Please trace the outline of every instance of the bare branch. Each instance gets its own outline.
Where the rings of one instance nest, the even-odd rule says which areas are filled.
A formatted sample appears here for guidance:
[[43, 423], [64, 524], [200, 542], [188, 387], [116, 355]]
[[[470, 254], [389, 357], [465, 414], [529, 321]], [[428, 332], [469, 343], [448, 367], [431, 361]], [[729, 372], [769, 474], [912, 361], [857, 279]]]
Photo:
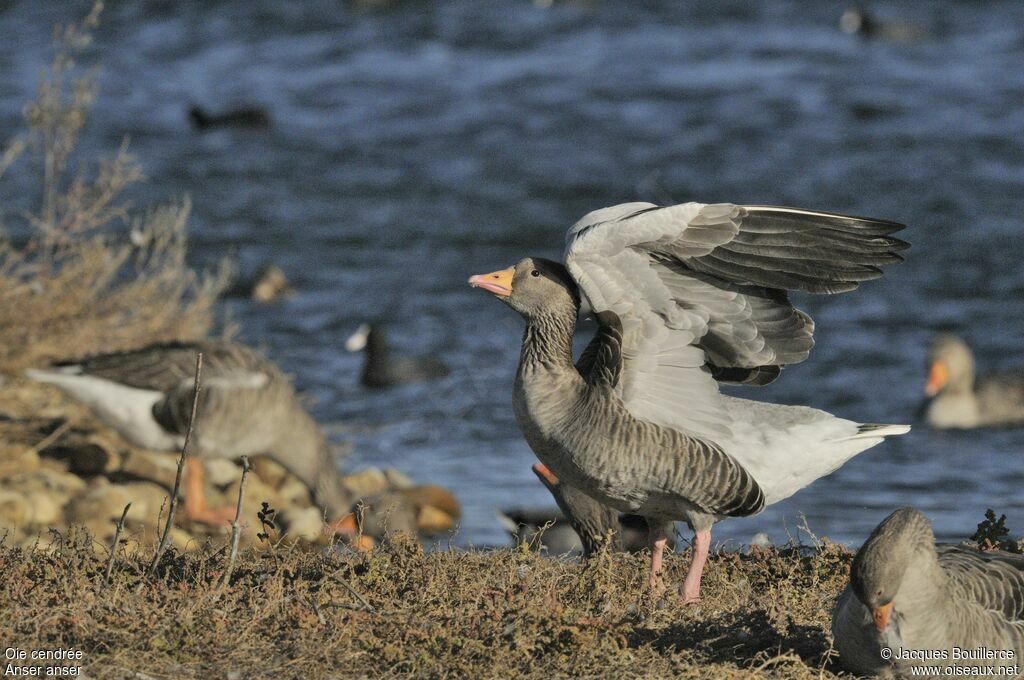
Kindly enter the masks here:
[[190, 417], [177, 467], [175, 482], [170, 498], [168, 514], [160, 542], [149, 569], [148, 575], [152, 577], [155, 573], [158, 565], [168, 545], [179, 495], [185, 461], [187, 457], [196, 419], [198, 403], [201, 387], [201, 375], [203, 359], [203, 352], [197, 352], [196, 359], [195, 380]]
[[119, 520], [117, 523], [115, 533], [112, 544], [110, 555], [105, 574], [104, 583], [109, 585], [111, 579], [115, 558], [118, 551], [120, 539], [123, 529], [126, 516], [131, 506], [131, 501], [125, 507]]

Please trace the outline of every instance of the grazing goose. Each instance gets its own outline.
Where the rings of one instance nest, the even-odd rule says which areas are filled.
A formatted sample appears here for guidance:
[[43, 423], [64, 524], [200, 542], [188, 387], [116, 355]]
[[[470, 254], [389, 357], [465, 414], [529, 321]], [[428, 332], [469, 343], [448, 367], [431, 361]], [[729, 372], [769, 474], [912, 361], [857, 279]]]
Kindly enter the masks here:
[[391, 357], [387, 344], [386, 332], [382, 326], [363, 323], [345, 343], [346, 349], [351, 352], [364, 351], [365, 357], [360, 381], [365, 387], [380, 388], [447, 376], [451, 370], [436, 357], [407, 357], [395, 358]]
[[928, 400], [925, 405], [925, 418], [931, 426], [942, 429], [953, 428], [965, 429], [988, 426], [1024, 425], [1024, 372], [1018, 371], [986, 375], [975, 380], [974, 360], [972, 352], [963, 340], [951, 334], [938, 334], [931, 344], [928, 360], [928, 375], [924, 390]]
[[[784, 365], [805, 360], [812, 347], [813, 321], [788, 303], [787, 288], [816, 293], [841, 293], [882, 274], [878, 266], [902, 260], [896, 252], [907, 245], [887, 235], [903, 227], [897, 223], [785, 208], [690, 203], [667, 207], [634, 202], [590, 212], [568, 230], [565, 264], [530, 257], [503, 271], [470, 277], [469, 283], [493, 293], [522, 315], [526, 323], [513, 397], [516, 418], [532, 450], [558, 478], [618, 510], [643, 515], [650, 525], [651, 587], [656, 591], [664, 548], [672, 520], [685, 520], [695, 532], [693, 558], [681, 590], [684, 601], [697, 601], [713, 523], [724, 517], [752, 515], [838, 468], [852, 456], [910, 428], [902, 425], [861, 425], [811, 408], [768, 404], [721, 395], [717, 382], [764, 385], [778, 376]], [[582, 303], [595, 313], [600, 329], [574, 366], [571, 340]]]
[[308, 486], [317, 504], [335, 519], [348, 515], [355, 499], [343, 486], [326, 442], [317, 424], [303, 407], [288, 379], [275, 365], [250, 348], [234, 342], [207, 340], [199, 342], [150, 345], [141, 349], [95, 356], [45, 370], [28, 369], [28, 378], [55, 385], [75, 399], [90, 407], [96, 415], [138, 446], [155, 450], [180, 451], [188, 424], [192, 404], [196, 353], [204, 353], [201, 390], [193, 436], [195, 455], [187, 458], [185, 500], [187, 518], [216, 525], [235, 517], [233, 508], [210, 509], [202, 493], [202, 458], [219, 457], [234, 459], [244, 455], [268, 454]]
[[[874, 675], [893, 671], [902, 676], [912, 674], [908, 666], [982, 666], [1019, 665], [1024, 651], [1024, 556], [1001, 552], [982, 552], [965, 546], [935, 545], [933, 532], [927, 519], [914, 508], [901, 508], [882, 521], [859, 550], [851, 567], [850, 584], [838, 598], [833, 618], [833, 635], [842, 666], [853, 673]], [[972, 659], [954, 659], [954, 646], [964, 650], [1013, 651], [1014, 659], [1002, 660], [976, 656]], [[933, 651], [929, 658], [897, 660], [899, 650]], [[886, 662], [881, 655], [881, 647], [892, 649], [894, 659]]]
[[235, 108], [219, 113], [211, 113], [196, 105], [189, 107], [188, 116], [196, 130], [203, 131], [216, 127], [240, 127], [263, 128], [270, 127], [270, 116], [263, 108], [252, 106], [244, 106]]

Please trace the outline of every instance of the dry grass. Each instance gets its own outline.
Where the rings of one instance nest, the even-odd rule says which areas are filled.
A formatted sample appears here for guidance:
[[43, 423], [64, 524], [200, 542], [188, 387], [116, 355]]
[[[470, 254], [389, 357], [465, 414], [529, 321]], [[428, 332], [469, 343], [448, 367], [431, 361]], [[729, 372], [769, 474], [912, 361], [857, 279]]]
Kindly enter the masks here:
[[40, 173], [41, 194], [35, 211], [3, 214], [4, 225], [28, 237], [18, 247], [0, 234], [0, 364], [1, 371], [12, 372], [49, 359], [122, 349], [157, 341], [198, 338], [206, 334], [211, 326], [213, 303], [226, 281], [227, 271], [201, 277], [186, 265], [186, 224], [191, 204], [186, 199], [139, 214], [124, 197], [129, 186], [143, 179], [142, 171], [124, 143], [114, 156], [90, 167], [85, 162], [73, 173], [68, 168], [96, 95], [95, 72], [76, 66], [75, 59], [89, 43], [102, 6], [99, 2], [82, 22], [56, 31], [55, 55], [41, 82], [35, 99], [25, 106], [26, 132], [10, 140], [0, 159], [0, 177], [15, 170]]
[[[848, 573], [850, 551], [828, 543], [820, 549], [761, 550], [752, 555], [720, 554], [710, 560], [703, 603], [685, 608], [672, 596], [652, 605], [643, 594], [644, 556], [602, 555], [588, 567], [514, 550], [484, 552], [424, 551], [415, 543], [398, 538], [369, 555], [242, 551], [229, 586], [217, 583], [227, 561], [224, 549], [188, 555], [169, 553], [155, 581], [145, 580], [146, 556], [118, 558], [111, 586], [103, 586], [106, 559], [94, 551], [86, 534], [72, 531], [52, 555], [0, 547], [0, 640], [20, 649], [74, 649], [84, 651], [83, 670], [92, 677], [176, 677], [331, 678], [409, 676], [435, 678], [542, 677], [830, 677], [829, 610]], [[678, 584], [688, 563], [687, 555], [672, 556], [667, 561], [667, 580]]]

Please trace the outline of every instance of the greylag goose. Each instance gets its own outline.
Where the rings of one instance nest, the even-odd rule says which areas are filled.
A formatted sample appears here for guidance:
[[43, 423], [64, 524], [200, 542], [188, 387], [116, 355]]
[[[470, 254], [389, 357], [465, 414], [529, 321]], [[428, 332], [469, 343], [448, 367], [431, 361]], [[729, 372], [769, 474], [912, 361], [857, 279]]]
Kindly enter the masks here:
[[238, 127], [265, 128], [270, 126], [270, 117], [265, 109], [253, 106], [241, 106], [218, 113], [211, 113], [196, 105], [189, 107], [188, 116], [195, 129], [202, 131], [217, 127]]
[[[936, 545], [929, 521], [914, 508], [901, 508], [882, 521], [859, 550], [851, 566], [850, 583], [838, 599], [833, 618], [833, 635], [842, 666], [853, 673], [873, 675], [892, 672], [909, 677], [911, 666], [1017, 666], [1019, 672], [1024, 651], [1024, 556], [997, 551], [983, 552], [964, 546]], [[972, 651], [986, 649], [1001, 653], [1013, 652], [1013, 659], [996, 659], [977, 656], [967, 659], [955, 659], [954, 647]], [[931, 652], [928, 657], [900, 659], [902, 652]], [[891, 660], [883, 657], [882, 647], [892, 651]], [[935, 675], [957, 675], [943, 670]]]
[[350, 352], [363, 351], [365, 358], [360, 380], [364, 386], [374, 388], [388, 387], [400, 384], [447, 376], [451, 370], [436, 357], [392, 357], [388, 348], [386, 333], [381, 325], [363, 323], [347, 340], [345, 346]]
[[[617, 510], [644, 516], [650, 525], [651, 589], [657, 590], [664, 546], [673, 520], [685, 520], [695, 533], [692, 563], [680, 591], [685, 601], [697, 601], [713, 523], [726, 517], [751, 515], [787, 497], [889, 436], [908, 432], [905, 425], [863, 425], [806, 407], [774, 405], [721, 395], [718, 382], [763, 385], [777, 377], [785, 365], [805, 360], [812, 347], [813, 321], [789, 303], [787, 289], [819, 293], [842, 293], [882, 274], [878, 266], [902, 260], [896, 252], [908, 245], [887, 235], [903, 227], [891, 222], [786, 208], [690, 203], [667, 207], [632, 202], [591, 212], [569, 229], [564, 265], [548, 260], [528, 257], [507, 270], [470, 277], [469, 283], [493, 293], [522, 315], [526, 322], [513, 397], [515, 416], [533, 452], [558, 478]], [[581, 305], [594, 312], [600, 327], [575, 366], [572, 357], [572, 339]]]
[[931, 426], [942, 429], [953, 428], [965, 429], [988, 426], [1024, 425], [1024, 372], [1020, 371], [985, 375], [975, 380], [974, 356], [966, 343], [957, 336], [943, 333], [934, 337], [929, 351], [927, 380], [925, 386], [925, 393], [928, 399], [925, 405], [925, 418]]
[[204, 354], [202, 385], [194, 433], [195, 455], [187, 458], [185, 500], [186, 517], [195, 521], [218, 524], [234, 517], [233, 508], [207, 508], [202, 490], [202, 457], [235, 458], [245, 455], [265, 454], [273, 458], [309, 487], [316, 503], [335, 519], [348, 515], [355, 499], [343, 485], [326, 442], [315, 421], [303, 407], [289, 381], [277, 366], [249, 347], [232, 342], [210, 340], [192, 343], [157, 344], [136, 350], [94, 356], [81, 361], [59, 364], [49, 369], [30, 369], [25, 373], [31, 379], [52, 384], [83, 404], [135, 445], [155, 450], [180, 451], [190, 416], [197, 351]]

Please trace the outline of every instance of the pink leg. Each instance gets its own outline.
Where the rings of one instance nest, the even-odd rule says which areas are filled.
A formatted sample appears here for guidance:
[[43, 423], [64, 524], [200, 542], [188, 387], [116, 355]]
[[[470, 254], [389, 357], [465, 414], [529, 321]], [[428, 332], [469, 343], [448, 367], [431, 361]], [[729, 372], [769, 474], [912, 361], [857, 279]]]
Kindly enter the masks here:
[[708, 555], [710, 544], [710, 530], [694, 532], [693, 555], [691, 564], [680, 590], [681, 597], [686, 604], [695, 603], [700, 600], [700, 586], [702, 574]]
[[661, 579], [662, 561], [664, 549], [667, 543], [668, 535], [664, 524], [656, 524], [649, 520], [649, 544], [651, 552], [651, 566], [649, 578], [649, 584], [652, 597], [656, 596], [660, 593], [661, 587]]

